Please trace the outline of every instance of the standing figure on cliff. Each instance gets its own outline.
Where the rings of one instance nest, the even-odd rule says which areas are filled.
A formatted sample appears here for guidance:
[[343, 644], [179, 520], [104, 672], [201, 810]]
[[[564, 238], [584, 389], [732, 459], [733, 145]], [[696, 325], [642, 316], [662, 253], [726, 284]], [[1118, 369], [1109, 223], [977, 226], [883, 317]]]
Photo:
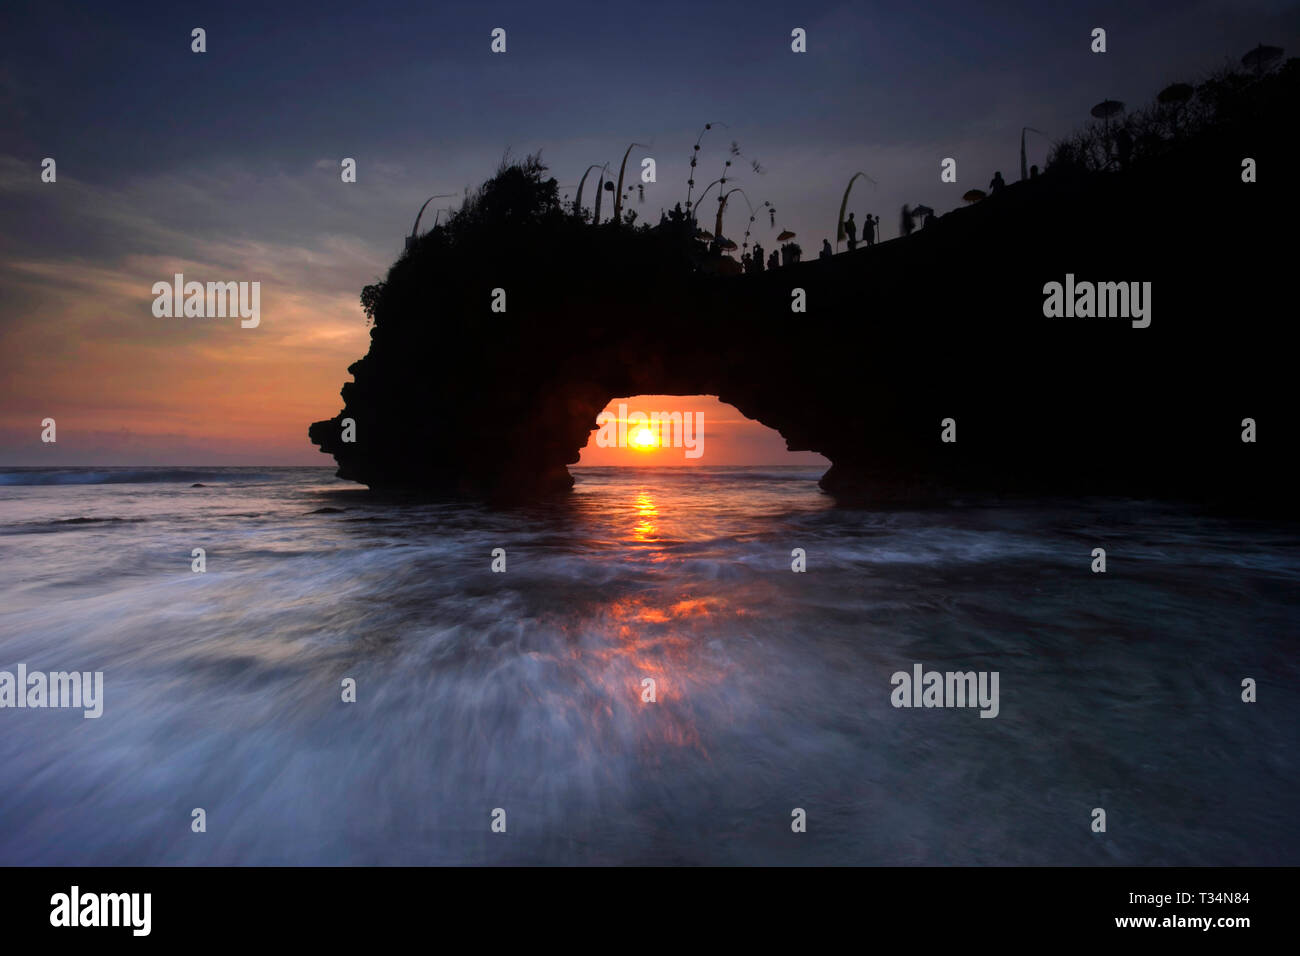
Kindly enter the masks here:
[[1001, 191], [1006, 185], [1004, 180], [1000, 171], [996, 171], [989, 187], [990, 191], [990, 195], [995, 195]]
[[912, 211], [905, 203], [902, 208], [900, 220], [900, 231], [903, 236], [909, 236], [915, 227], [914, 217]]
[[874, 245], [877, 239], [876, 233], [878, 226], [879, 218], [870, 213], [867, 213], [864, 222], [863, 239], [868, 246]]
[[845, 233], [847, 237], [848, 247], [850, 252], [856, 250], [857, 240], [857, 225], [854, 219], [854, 213], [850, 212], [847, 220], [844, 224]]
[[752, 255], [752, 260], [754, 272], [760, 273], [764, 271], [764, 257], [761, 245], [757, 242], [755, 242]]
[[824, 239], [822, 247], [818, 257], [821, 259], [831, 258], [833, 254], [833, 251], [828, 239]]

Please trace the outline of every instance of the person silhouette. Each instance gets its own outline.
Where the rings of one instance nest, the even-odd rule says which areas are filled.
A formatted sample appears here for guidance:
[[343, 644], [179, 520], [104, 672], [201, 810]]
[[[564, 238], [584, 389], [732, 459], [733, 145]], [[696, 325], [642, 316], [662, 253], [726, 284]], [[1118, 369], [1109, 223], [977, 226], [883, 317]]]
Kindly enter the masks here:
[[1037, 178], [1039, 174], [1039, 170], [1037, 165], [1031, 165], [1030, 170], [1030, 179]]
[[909, 236], [915, 227], [913, 212], [905, 203], [901, 210], [900, 230], [903, 236]]
[[867, 213], [864, 222], [863, 239], [868, 246], [874, 245], [877, 237], [876, 234], [878, 228], [879, 218], [870, 213]]
[[854, 219], [854, 213], [850, 212], [847, 220], [844, 224], [844, 229], [847, 239], [849, 251], [855, 251], [857, 243], [857, 225]]
[[752, 260], [755, 272], [760, 273], [764, 271], [764, 260], [763, 251], [761, 245], [756, 242], [753, 249]]
[[822, 247], [818, 258], [825, 259], [832, 257], [833, 251], [828, 239], [824, 239]]
[[1006, 184], [1000, 171], [996, 171], [989, 187], [991, 195], [999, 192], [1004, 188]]
[[767, 266], [769, 270], [778, 268], [780, 264], [780, 259], [777, 251], [773, 250], [770, 255], [767, 262]]

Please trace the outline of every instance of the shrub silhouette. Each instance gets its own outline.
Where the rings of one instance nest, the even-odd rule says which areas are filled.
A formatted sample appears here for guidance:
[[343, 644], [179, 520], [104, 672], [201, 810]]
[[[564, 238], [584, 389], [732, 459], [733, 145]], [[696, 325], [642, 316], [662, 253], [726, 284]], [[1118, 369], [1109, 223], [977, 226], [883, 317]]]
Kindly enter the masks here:
[[1053, 145], [1047, 161], [1047, 171], [1100, 172], [1116, 168], [1115, 138], [1121, 128], [1127, 132], [1133, 143], [1132, 162], [1141, 162], [1167, 152], [1190, 139], [1229, 135], [1234, 128], [1258, 121], [1265, 116], [1284, 116], [1285, 104], [1293, 102], [1300, 71], [1300, 61], [1292, 57], [1279, 70], [1262, 74], [1226, 67], [1206, 75], [1197, 84], [1175, 83], [1166, 87], [1148, 106], [1127, 113], [1120, 122], [1109, 122], [1109, 137], [1105, 122], [1090, 121], [1077, 132]]

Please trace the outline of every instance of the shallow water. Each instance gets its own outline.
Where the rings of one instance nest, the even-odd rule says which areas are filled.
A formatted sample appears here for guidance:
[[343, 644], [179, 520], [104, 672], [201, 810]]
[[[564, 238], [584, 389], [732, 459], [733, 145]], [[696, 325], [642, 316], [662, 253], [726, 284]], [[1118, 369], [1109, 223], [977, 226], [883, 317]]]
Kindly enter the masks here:
[[[1300, 715], [1296, 659], [1300, 558], [1294, 526], [1225, 519], [1154, 501], [965, 501], [945, 510], [840, 510], [815, 487], [819, 469], [576, 469], [576, 492], [562, 503], [510, 510], [378, 500], [320, 469], [11, 469], [0, 474], [0, 669], [103, 671], [104, 716], [85, 720], [80, 710], [0, 709], [0, 864], [759, 863], [936, 864], [1300, 864], [1296, 825]], [[891, 674], [924, 668], [1000, 673], [999, 716], [983, 720], [976, 708], [893, 708]], [[1092, 548], [1107, 549], [1107, 574], [1090, 573]], [[1258, 704], [1241, 702], [1242, 678], [1258, 680]], [[791, 573], [791, 549], [807, 550], [807, 573]], [[1107, 810], [1107, 833], [1090, 832], [1093, 807]], [[357, 703], [341, 702], [342, 678], [357, 680]], [[207, 833], [190, 832], [194, 807], [206, 809]], [[791, 832], [792, 809], [807, 811], [807, 833]], [[490, 571], [493, 548], [506, 549], [507, 572]], [[490, 832], [493, 809], [506, 810], [506, 834]], [[206, 549], [206, 573], [190, 571], [194, 547]], [[656, 681], [656, 702], [641, 701], [645, 677]]]

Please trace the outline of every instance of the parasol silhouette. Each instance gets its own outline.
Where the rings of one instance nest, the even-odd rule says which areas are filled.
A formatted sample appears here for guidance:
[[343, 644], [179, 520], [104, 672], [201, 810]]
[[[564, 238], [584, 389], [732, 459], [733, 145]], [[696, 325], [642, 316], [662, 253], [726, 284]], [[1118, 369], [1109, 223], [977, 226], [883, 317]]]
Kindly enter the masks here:
[[1265, 45], [1261, 43], [1244, 55], [1241, 61], [1244, 66], [1252, 69], [1257, 73], [1262, 73], [1275, 63], [1283, 55], [1283, 48]]

